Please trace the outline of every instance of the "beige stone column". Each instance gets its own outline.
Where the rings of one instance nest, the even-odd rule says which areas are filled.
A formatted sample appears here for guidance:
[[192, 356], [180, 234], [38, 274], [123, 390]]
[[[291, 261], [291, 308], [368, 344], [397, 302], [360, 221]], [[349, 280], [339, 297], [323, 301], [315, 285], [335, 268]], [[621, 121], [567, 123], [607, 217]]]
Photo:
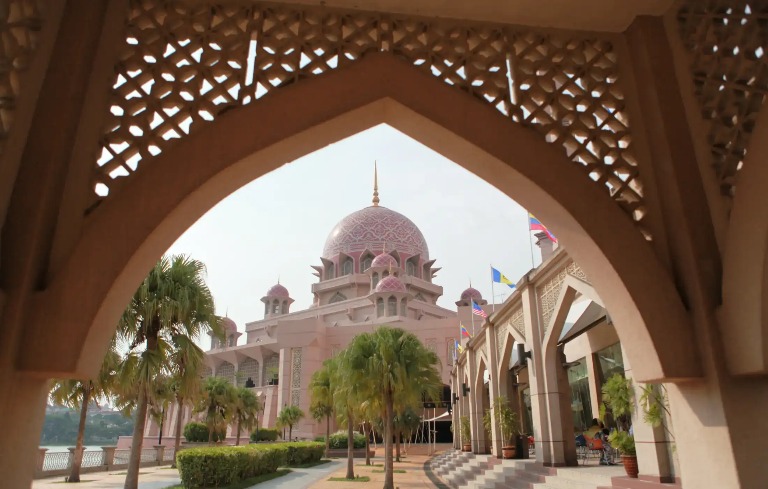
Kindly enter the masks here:
[[547, 404], [545, 396], [542, 343], [543, 337], [539, 321], [538, 305], [534, 289], [527, 275], [521, 288], [526, 340], [525, 349], [531, 351], [531, 358], [527, 360], [532, 413], [533, 431], [535, 442], [535, 454], [537, 462], [550, 464], [552, 460]]
[[501, 450], [504, 443], [497, 417], [494, 407], [495, 399], [501, 395], [500, 391], [498, 371], [498, 356], [496, 332], [494, 326], [485, 327], [485, 346], [489, 363], [488, 370], [490, 374], [489, 383], [489, 390], [490, 406], [492, 415], [491, 430], [491, 451], [497, 458], [501, 458], [502, 454]]
[[599, 418], [599, 408], [602, 402], [602, 397], [600, 377], [600, 367], [599, 360], [596, 353], [588, 353], [585, 357], [589, 386], [591, 408], [592, 418]]
[[468, 372], [470, 380], [468, 398], [468, 408], [471, 430], [471, 436], [473, 453], [479, 454], [485, 453], [486, 437], [482, 422], [483, 410], [483, 404], [482, 393], [477, 387], [478, 382], [476, 381], [478, 373], [477, 360], [478, 352], [474, 350], [469, 350], [468, 355]]

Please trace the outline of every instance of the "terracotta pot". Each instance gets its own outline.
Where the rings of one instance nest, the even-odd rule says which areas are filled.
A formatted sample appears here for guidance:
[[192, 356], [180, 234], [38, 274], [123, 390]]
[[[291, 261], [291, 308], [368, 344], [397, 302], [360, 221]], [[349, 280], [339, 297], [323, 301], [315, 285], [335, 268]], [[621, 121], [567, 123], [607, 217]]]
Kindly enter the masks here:
[[471, 450], [471, 444], [463, 444], [463, 451], [466, 452], [470, 452]]
[[633, 455], [621, 455], [622, 460], [627, 476], [631, 478], [638, 478], [639, 471], [638, 466], [637, 457]]
[[502, 448], [502, 455], [504, 459], [510, 459], [515, 458], [516, 452], [516, 447], [514, 446], [505, 446], [503, 447]]

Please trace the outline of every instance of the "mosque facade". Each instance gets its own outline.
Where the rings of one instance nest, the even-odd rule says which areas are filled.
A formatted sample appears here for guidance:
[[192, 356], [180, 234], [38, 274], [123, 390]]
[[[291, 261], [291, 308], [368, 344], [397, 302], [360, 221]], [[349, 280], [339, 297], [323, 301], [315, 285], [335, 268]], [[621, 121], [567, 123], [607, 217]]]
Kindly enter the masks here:
[[[383, 324], [398, 327], [415, 334], [425, 346], [437, 354], [444, 385], [443, 403], [437, 403], [423, 414], [429, 417], [441, 417], [441, 432], [449, 433], [447, 407], [450, 397], [450, 372], [453, 365], [455, 342], [459, 337], [460, 322], [468, 326], [472, 323], [471, 300], [491, 312], [489, 303], [471, 286], [462, 292], [453, 311], [436, 304], [444, 289], [434, 281], [440, 268], [435, 266], [436, 259], [430, 256], [428, 244], [421, 230], [406, 216], [379, 204], [378, 189], [375, 180], [372, 204], [345, 217], [330, 231], [318, 265], [311, 266], [318, 280], [312, 286], [313, 303], [308, 309], [297, 311], [290, 310], [294, 300], [286, 287], [279, 283], [269, 288], [260, 300], [264, 305], [263, 318], [246, 323], [244, 334], [230, 318], [224, 318], [225, 339], [211, 337], [211, 348], [206, 354], [203, 376], [224, 377], [234, 385], [253, 388], [264, 408], [259, 417], [259, 428], [274, 427], [277, 415], [287, 405], [298, 405], [307, 416], [293, 430], [294, 438], [311, 439], [325, 432], [325, 422], [318, 423], [309, 416], [310, 395], [309, 386], [312, 375], [322, 364], [347, 346], [356, 335], [372, 331]], [[164, 441], [172, 442], [178, 406], [174, 406], [162, 428]], [[160, 429], [155, 422], [149, 421], [145, 433], [148, 439], [158, 437]], [[190, 419], [190, 407], [185, 407], [184, 424]]]

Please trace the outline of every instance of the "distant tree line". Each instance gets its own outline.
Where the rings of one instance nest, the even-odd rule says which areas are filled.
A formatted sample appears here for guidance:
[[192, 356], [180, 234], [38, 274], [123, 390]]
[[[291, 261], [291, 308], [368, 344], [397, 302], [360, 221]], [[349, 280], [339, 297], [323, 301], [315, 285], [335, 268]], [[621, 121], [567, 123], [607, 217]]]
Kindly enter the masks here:
[[[89, 416], [86, 420], [85, 428], [84, 445], [111, 445], [116, 443], [119, 436], [127, 436], [131, 434], [134, 426], [134, 419], [115, 412], [116, 413], [100, 413]], [[74, 446], [77, 440], [79, 421], [79, 413], [74, 409], [55, 412], [50, 412], [46, 414], [40, 442], [41, 446], [50, 445]]]

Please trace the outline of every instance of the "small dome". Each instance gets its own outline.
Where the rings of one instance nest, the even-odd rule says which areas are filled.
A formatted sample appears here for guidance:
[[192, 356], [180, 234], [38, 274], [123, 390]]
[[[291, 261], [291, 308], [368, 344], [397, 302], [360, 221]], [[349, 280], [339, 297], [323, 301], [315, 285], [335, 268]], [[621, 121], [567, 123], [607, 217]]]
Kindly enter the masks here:
[[387, 276], [379, 282], [375, 290], [377, 292], [406, 292], [406, 289], [404, 285], [397, 277], [393, 276]]
[[399, 267], [396, 259], [387, 253], [382, 253], [375, 257], [371, 263], [371, 267], [397, 268]]
[[274, 297], [289, 298], [289, 292], [285, 287], [278, 283], [270, 288], [266, 293], [266, 297]]
[[482, 300], [482, 296], [479, 291], [471, 287], [470, 287], [462, 292], [461, 296], [461, 300], [467, 300], [471, 299], [478, 303]]
[[221, 325], [224, 330], [228, 332], [233, 332], [237, 331], [237, 327], [234, 321], [231, 319], [227, 317], [223, 317], [221, 320]]

